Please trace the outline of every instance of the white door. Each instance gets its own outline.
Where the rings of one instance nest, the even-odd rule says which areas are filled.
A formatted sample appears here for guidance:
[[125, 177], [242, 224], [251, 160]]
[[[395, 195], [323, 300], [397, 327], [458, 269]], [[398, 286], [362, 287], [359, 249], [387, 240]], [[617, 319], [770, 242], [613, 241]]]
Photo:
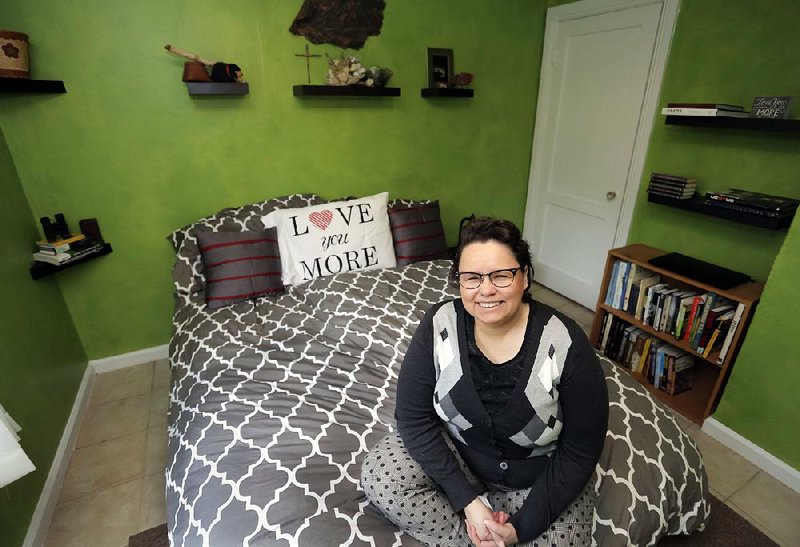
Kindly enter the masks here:
[[596, 304], [608, 249], [625, 244], [632, 210], [655, 112], [661, 78], [677, 9], [677, 0], [586, 0], [548, 10], [543, 59], [523, 234], [532, 246], [536, 281], [593, 310]]

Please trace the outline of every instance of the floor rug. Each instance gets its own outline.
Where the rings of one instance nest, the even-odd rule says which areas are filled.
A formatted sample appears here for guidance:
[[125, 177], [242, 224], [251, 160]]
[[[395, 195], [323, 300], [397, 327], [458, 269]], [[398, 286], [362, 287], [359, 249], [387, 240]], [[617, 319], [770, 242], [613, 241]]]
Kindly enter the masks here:
[[[711, 518], [705, 531], [688, 536], [673, 536], [662, 539], [658, 547], [754, 547], [769, 547], [777, 545], [758, 529], [715, 497], [711, 495]], [[129, 538], [128, 547], [169, 547], [166, 523], [161, 525], [139, 533]]]

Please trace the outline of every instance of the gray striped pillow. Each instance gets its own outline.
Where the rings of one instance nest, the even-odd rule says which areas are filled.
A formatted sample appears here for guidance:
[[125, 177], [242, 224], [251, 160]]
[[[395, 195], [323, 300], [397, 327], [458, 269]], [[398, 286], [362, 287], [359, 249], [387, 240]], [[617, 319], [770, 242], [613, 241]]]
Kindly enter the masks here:
[[389, 208], [388, 212], [394, 245], [397, 266], [407, 265], [418, 261], [445, 258], [451, 258], [446, 242], [438, 200], [427, 203], [400, 205]]
[[217, 308], [267, 295], [283, 292], [284, 288], [281, 282], [281, 266], [276, 229], [272, 228], [261, 231], [229, 232], [198, 232], [197, 236], [205, 274], [206, 292], [206, 302], [209, 308]]

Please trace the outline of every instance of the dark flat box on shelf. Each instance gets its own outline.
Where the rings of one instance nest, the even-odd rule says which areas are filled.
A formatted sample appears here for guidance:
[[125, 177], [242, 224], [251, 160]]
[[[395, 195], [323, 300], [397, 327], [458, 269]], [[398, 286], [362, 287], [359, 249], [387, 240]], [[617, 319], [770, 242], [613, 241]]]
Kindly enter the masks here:
[[369, 87], [361, 85], [338, 86], [316, 85], [295, 85], [293, 88], [293, 95], [297, 97], [320, 96], [335, 96], [342, 97], [347, 96], [370, 97], [396, 97], [401, 95], [401, 88], [385, 87]]
[[750, 277], [744, 273], [738, 272], [678, 253], [673, 252], [649, 259], [649, 263], [655, 266], [666, 269], [684, 276], [721, 289], [726, 290], [751, 281]]

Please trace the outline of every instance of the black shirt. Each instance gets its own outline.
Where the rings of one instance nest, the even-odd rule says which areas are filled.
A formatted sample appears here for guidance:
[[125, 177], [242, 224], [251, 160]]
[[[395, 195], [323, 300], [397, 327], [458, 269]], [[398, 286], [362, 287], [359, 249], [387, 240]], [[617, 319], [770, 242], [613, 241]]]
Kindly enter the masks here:
[[[489, 360], [478, 347], [475, 337], [474, 329], [474, 318], [467, 313], [466, 317], [466, 333], [468, 348], [468, 356], [474, 384], [479, 397], [490, 417], [494, 418], [506, 405], [517, 383], [527, 357], [527, 344], [522, 344], [520, 349], [514, 357], [504, 363], [496, 364]], [[528, 339], [531, 332], [534, 314], [532, 305], [528, 313], [528, 318], [524, 340]]]

